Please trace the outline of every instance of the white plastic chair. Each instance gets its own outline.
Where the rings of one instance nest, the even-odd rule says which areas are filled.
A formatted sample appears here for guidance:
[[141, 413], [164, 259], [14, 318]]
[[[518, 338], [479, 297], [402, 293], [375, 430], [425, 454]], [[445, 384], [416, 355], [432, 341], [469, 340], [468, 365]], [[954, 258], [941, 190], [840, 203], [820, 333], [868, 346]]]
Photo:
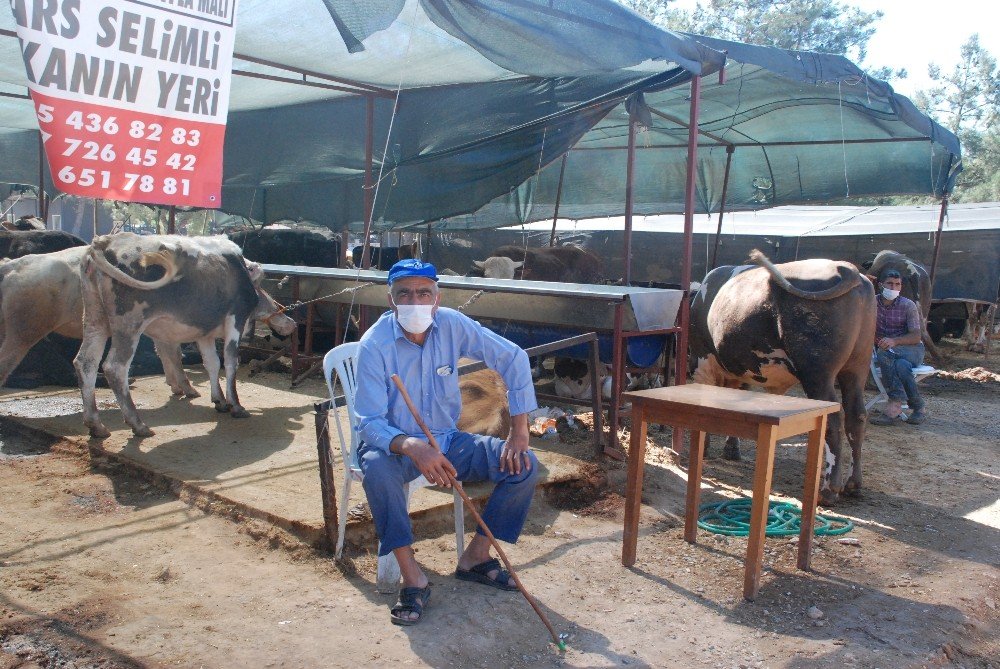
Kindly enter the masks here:
[[[338, 539], [335, 552], [337, 559], [342, 555], [348, 515], [350, 493], [353, 481], [363, 481], [363, 474], [358, 461], [359, 440], [354, 408], [357, 383], [355, 366], [359, 347], [358, 342], [348, 342], [331, 349], [324, 357], [323, 364], [324, 377], [328, 386], [345, 469], [345, 477], [342, 496], [340, 500]], [[395, 592], [400, 578], [399, 566], [394, 554], [378, 557], [377, 588], [380, 592]], [[464, 550], [464, 505], [459, 492], [454, 490], [454, 512], [457, 554], [460, 558]], [[344, 395], [350, 432], [349, 440], [345, 439], [336, 402], [334, 373], [340, 382]], [[431, 485], [422, 475], [407, 485], [406, 494], [407, 504], [415, 488]]]
[[[866, 411], [870, 411], [876, 404], [888, 402], [889, 398], [881, 378], [881, 371], [877, 363], [876, 353], [873, 349], [870, 365], [870, 373], [878, 392], [875, 396], [866, 403], [865, 407]], [[921, 365], [913, 368], [913, 374], [917, 383], [930, 376], [937, 374], [940, 370], [928, 365]], [[903, 411], [900, 415], [905, 420], [907, 416], [908, 405], [904, 402], [903, 407]]]

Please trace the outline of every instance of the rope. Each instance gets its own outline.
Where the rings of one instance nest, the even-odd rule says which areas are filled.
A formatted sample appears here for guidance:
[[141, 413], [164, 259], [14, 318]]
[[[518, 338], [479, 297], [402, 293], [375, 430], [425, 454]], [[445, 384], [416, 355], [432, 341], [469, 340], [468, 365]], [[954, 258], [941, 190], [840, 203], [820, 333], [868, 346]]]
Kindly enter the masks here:
[[[748, 536], [750, 528], [751, 499], [744, 497], [716, 503], [712, 502], [702, 504], [699, 508], [698, 527], [719, 534], [730, 536]], [[766, 536], [789, 536], [798, 535], [800, 531], [801, 509], [794, 504], [774, 501], [770, 501], [766, 529]], [[816, 514], [814, 534], [820, 536], [832, 536], [844, 534], [853, 529], [854, 523], [848, 519]]]

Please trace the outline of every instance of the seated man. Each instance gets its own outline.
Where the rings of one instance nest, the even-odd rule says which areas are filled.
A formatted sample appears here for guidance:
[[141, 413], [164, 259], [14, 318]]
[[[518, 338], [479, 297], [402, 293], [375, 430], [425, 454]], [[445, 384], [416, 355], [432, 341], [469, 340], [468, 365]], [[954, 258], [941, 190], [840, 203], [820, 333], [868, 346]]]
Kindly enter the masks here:
[[[449, 475], [461, 481], [492, 481], [497, 483], [481, 516], [496, 538], [512, 543], [517, 541], [529, 509], [537, 477], [537, 460], [529, 448], [527, 413], [537, 407], [528, 359], [520, 348], [457, 311], [439, 307], [440, 297], [435, 266], [413, 259], [398, 261], [388, 273], [390, 311], [382, 315], [361, 339], [358, 359], [355, 410], [359, 423], [359, 461], [364, 475], [363, 484], [380, 541], [380, 556], [393, 552], [399, 563], [403, 581], [397, 604], [391, 608], [391, 622], [407, 626], [418, 622], [431, 594], [428, 580], [415, 559], [404, 485], [423, 474], [431, 484], [449, 486]], [[459, 432], [456, 426], [462, 408], [457, 369], [461, 356], [481, 360], [501, 375], [508, 389], [511, 424], [508, 440]], [[480, 529], [458, 561], [455, 577], [506, 590], [517, 590], [512, 577], [490, 553], [490, 542]], [[397, 373], [441, 448], [440, 452], [429, 444], [390, 377]]]
[[870, 419], [870, 423], [880, 425], [893, 425], [899, 423], [903, 400], [907, 401], [912, 412], [906, 422], [916, 425], [922, 423], [925, 417], [924, 402], [920, 396], [913, 373], [913, 368], [921, 365], [924, 354], [924, 346], [921, 341], [922, 326], [920, 313], [915, 303], [899, 294], [902, 287], [902, 281], [898, 270], [886, 269], [880, 278], [881, 292], [877, 298], [876, 345], [876, 361], [881, 373], [881, 379], [889, 399], [883, 413]]

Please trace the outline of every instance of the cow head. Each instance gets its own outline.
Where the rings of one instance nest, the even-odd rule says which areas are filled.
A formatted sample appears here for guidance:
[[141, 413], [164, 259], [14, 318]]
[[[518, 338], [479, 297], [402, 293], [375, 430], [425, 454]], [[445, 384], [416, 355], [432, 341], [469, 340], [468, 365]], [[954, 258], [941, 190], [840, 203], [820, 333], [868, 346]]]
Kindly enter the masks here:
[[475, 266], [483, 271], [484, 278], [505, 279], [514, 279], [516, 271], [522, 267], [524, 263], [515, 261], [506, 257], [495, 257], [488, 257], [485, 261], [473, 261]]

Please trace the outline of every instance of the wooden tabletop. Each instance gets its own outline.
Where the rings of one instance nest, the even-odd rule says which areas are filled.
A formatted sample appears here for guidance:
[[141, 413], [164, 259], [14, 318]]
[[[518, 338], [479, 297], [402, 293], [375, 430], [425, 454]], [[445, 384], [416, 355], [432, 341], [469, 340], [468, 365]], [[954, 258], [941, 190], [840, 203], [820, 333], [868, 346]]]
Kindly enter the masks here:
[[701, 417], [715, 417], [727, 419], [750, 419], [758, 423], [780, 425], [783, 420], [793, 417], [802, 418], [810, 415], [817, 416], [836, 412], [841, 408], [839, 403], [740, 390], [697, 384], [685, 384], [623, 393], [623, 399], [636, 405], [655, 406], [661, 411], [667, 409], [679, 412], [688, 412], [695, 407]]

